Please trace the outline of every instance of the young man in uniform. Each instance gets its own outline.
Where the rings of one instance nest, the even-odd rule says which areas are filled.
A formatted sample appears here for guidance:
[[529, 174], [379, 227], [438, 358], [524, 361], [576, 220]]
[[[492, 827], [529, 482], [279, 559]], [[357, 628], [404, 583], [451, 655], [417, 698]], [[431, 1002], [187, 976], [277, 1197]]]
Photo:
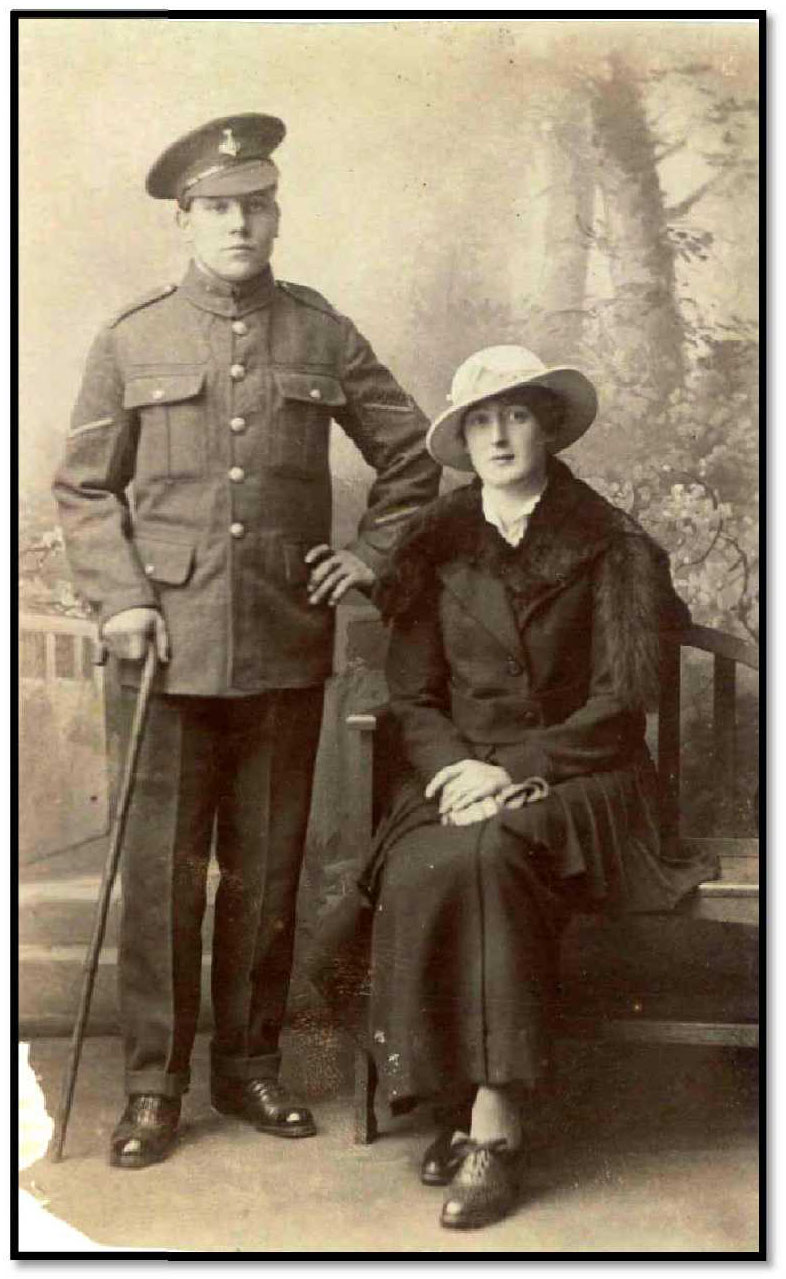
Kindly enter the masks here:
[[[427, 421], [353, 325], [314, 290], [274, 279], [269, 263], [279, 225], [278, 172], [270, 156], [286, 131], [275, 117], [248, 113], [213, 121], [170, 146], [147, 175], [148, 194], [177, 201], [177, 222], [193, 253], [185, 278], [126, 307], [99, 335], [90, 354], [54, 488], [75, 584], [97, 610], [102, 639], [119, 661], [123, 683], [137, 684], [147, 644], [156, 643], [160, 663], [125, 841], [119, 971], [128, 1103], [111, 1140], [110, 1162], [124, 1168], [145, 1166], [168, 1155], [175, 1139], [198, 1018], [206, 873], [214, 832], [220, 879], [215, 908], [212, 971], [211, 1095], [214, 1106], [276, 1136], [302, 1137], [316, 1132], [312, 1115], [278, 1082], [279, 1038], [290, 976], [296, 901], [326, 678], [331, 674], [335, 605], [350, 587], [369, 589], [409, 516], [437, 492], [438, 471], [423, 448]], [[330, 419], [338, 421], [376, 472], [356, 540], [348, 548], [331, 550]]]

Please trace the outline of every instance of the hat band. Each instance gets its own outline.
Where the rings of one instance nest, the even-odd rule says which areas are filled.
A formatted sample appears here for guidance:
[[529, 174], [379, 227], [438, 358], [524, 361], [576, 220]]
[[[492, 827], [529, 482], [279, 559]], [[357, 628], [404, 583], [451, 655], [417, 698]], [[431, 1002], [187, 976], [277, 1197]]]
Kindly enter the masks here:
[[457, 392], [451, 395], [451, 402], [455, 408], [465, 407], [478, 401], [511, 391], [525, 388], [528, 382], [541, 376], [545, 370], [545, 366], [535, 369], [513, 371], [509, 370], [479, 370], [473, 378], [464, 380]]
[[241, 161], [214, 163], [190, 174], [181, 182], [177, 198], [182, 201], [187, 194], [211, 179], [220, 184], [216, 189], [216, 194], [231, 194], [231, 188], [238, 179], [238, 192], [244, 193], [256, 189], [262, 189], [275, 184], [278, 177], [278, 171], [275, 165], [269, 158], [261, 156], [244, 157]]
[[192, 187], [204, 179], [215, 174], [223, 171], [232, 166], [221, 164], [217, 164], [209, 167], [195, 174], [182, 184], [180, 192], [181, 197]]

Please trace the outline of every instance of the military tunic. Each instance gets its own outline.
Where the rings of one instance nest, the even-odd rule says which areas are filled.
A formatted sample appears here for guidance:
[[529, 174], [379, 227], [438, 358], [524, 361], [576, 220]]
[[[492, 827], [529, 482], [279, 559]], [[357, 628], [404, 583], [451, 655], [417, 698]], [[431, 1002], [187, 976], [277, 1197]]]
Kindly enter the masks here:
[[338, 421], [377, 473], [352, 551], [375, 570], [383, 563], [408, 515], [436, 493], [439, 470], [423, 450], [426, 420], [353, 325], [314, 290], [275, 281], [269, 270], [245, 286], [224, 285], [192, 265], [181, 286], [168, 288], [123, 313], [100, 334], [91, 351], [55, 488], [67, 551], [77, 587], [96, 606], [101, 621], [127, 608], [149, 606], [162, 609], [171, 640], [171, 660], [160, 676], [161, 691], [218, 696], [321, 683], [331, 672], [334, 614], [330, 608], [309, 606], [305, 587], [310, 572], [302, 557], [311, 546], [331, 540], [331, 491], [328, 456], [330, 419]]

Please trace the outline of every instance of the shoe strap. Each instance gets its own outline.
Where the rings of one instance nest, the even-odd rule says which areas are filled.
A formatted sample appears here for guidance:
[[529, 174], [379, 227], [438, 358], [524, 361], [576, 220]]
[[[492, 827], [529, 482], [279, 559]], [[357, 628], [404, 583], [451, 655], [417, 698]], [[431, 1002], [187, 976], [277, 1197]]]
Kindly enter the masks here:
[[252, 1090], [262, 1095], [267, 1099], [272, 1100], [281, 1100], [285, 1095], [285, 1091], [280, 1081], [276, 1079], [260, 1078], [249, 1080], [249, 1084]]
[[249, 1081], [249, 1088], [267, 1103], [276, 1106], [280, 1106], [294, 1113], [303, 1114], [305, 1107], [293, 1101], [285, 1087], [276, 1079], [259, 1078]]
[[488, 1151], [492, 1153], [499, 1153], [503, 1151], [508, 1151], [511, 1149], [505, 1137], [495, 1138], [482, 1142], [475, 1139], [470, 1136], [466, 1141], [468, 1153], [472, 1151]]
[[174, 1110], [179, 1099], [159, 1094], [132, 1094], [129, 1099], [129, 1110], [138, 1116], [146, 1116]]

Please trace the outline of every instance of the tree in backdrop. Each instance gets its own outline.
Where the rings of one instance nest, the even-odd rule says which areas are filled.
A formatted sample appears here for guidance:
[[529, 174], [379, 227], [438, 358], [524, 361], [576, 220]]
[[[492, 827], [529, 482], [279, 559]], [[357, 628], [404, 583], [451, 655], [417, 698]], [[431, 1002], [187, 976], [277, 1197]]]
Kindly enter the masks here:
[[[735, 313], [733, 280], [729, 279], [726, 315], [706, 303], [707, 273], [723, 270], [722, 253], [715, 252], [713, 235], [702, 222], [702, 208], [711, 194], [748, 206], [755, 218], [756, 195], [755, 142], [756, 102], [729, 97], [711, 66], [679, 67], [638, 80], [619, 58], [613, 58], [605, 75], [588, 85], [596, 128], [597, 166], [602, 203], [596, 234], [614, 286], [610, 297], [593, 299], [587, 309], [587, 342], [605, 373], [604, 422], [629, 435], [629, 448], [618, 466], [592, 466], [591, 480], [643, 522], [670, 550], [677, 580], [698, 621], [758, 640], [758, 363], [753, 322]], [[699, 138], [698, 157], [709, 176], [695, 183], [692, 162], [684, 171], [691, 184], [668, 203], [658, 174], [661, 166], [688, 146], [685, 131], [695, 129]], [[677, 119], [654, 119], [657, 100], [676, 95], [684, 107]]]

